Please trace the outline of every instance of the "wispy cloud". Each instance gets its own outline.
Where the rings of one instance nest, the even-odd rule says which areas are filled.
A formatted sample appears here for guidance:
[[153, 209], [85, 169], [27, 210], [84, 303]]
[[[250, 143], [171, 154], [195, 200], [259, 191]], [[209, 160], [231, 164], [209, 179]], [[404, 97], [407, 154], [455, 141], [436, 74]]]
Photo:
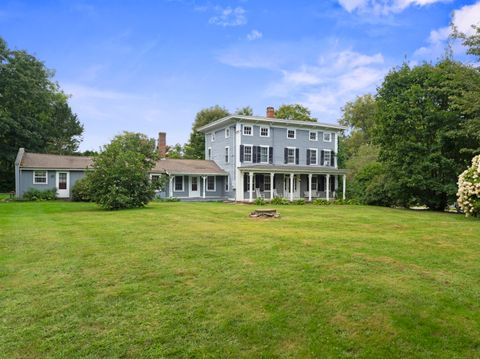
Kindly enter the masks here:
[[259, 31], [255, 29], [253, 29], [250, 33], [246, 34], [248, 35], [246, 36], [249, 41], [253, 41], [262, 38], [263, 35], [262, 32]]
[[247, 24], [246, 12], [244, 8], [240, 7], [234, 7], [236, 8], [228, 7], [223, 7], [217, 6], [213, 8], [217, 14], [213, 16], [209, 19], [209, 23], [212, 24], [221, 26], [225, 27], [240, 26]]
[[357, 12], [372, 15], [370, 14], [379, 15], [387, 15], [393, 13], [399, 13], [411, 6], [425, 6], [440, 2], [448, 2], [453, 0], [338, 0], [340, 5], [348, 12]]

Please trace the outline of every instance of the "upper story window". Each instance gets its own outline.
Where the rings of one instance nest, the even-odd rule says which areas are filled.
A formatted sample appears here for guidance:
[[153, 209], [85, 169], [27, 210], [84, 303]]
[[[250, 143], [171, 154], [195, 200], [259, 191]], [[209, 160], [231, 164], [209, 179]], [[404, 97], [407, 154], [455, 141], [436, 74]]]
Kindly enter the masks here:
[[315, 131], [310, 131], [309, 134], [309, 140], [313, 141], [317, 141], [317, 132]]
[[269, 147], [265, 146], [261, 146], [260, 149], [260, 162], [263, 163], [268, 163], [269, 161]]
[[318, 157], [318, 150], [316, 149], [310, 149], [308, 152], [308, 164], [313, 165], [317, 165]]
[[263, 137], [269, 137], [269, 127], [260, 127], [260, 136]]
[[229, 138], [230, 136], [230, 129], [228, 126], [225, 130], [225, 138]]
[[331, 166], [331, 151], [329, 150], [324, 150], [324, 161], [323, 165], [326, 166]]
[[211, 141], [214, 142], [215, 140], [215, 133], [214, 131], [211, 135]]
[[210, 146], [207, 151], [207, 158], [208, 160], [212, 160], [212, 149]]
[[245, 145], [244, 148], [244, 162], [252, 162], [252, 145]]
[[323, 141], [326, 142], [331, 142], [332, 138], [331, 133], [329, 132], [324, 132], [323, 135]]
[[174, 179], [174, 190], [177, 191], [183, 191], [183, 176], [175, 176]]
[[48, 184], [47, 171], [42, 170], [44, 171], [34, 171], [33, 182], [35, 184]]
[[207, 191], [215, 191], [215, 186], [216, 182], [215, 180], [215, 176], [208, 176], [207, 179]]
[[243, 128], [243, 135], [250, 136], [254, 135], [253, 134], [253, 131], [252, 126], [246, 125], [244, 125]]
[[229, 158], [230, 156], [229, 154], [230, 150], [229, 152], [229, 147], [227, 147], [229, 146], [225, 147], [225, 163], [229, 163]]
[[295, 164], [296, 162], [296, 149], [294, 148], [287, 148], [287, 164]]
[[287, 138], [291, 139], [295, 139], [296, 137], [296, 130], [294, 129], [287, 129]]

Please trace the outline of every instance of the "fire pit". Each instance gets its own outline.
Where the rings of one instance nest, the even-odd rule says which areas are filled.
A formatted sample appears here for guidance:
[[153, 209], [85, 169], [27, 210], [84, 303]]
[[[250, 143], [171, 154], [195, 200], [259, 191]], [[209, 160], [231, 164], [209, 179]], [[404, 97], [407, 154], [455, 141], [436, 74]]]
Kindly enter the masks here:
[[281, 215], [275, 210], [277, 209], [257, 209], [249, 214], [250, 218], [277, 218]]

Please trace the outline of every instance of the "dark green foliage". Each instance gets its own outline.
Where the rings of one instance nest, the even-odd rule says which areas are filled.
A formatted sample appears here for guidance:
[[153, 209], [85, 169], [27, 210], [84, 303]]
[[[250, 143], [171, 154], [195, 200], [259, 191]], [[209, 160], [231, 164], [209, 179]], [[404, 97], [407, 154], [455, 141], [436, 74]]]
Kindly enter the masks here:
[[123, 134], [115, 137], [109, 145], [105, 146], [102, 152], [94, 158], [94, 170], [89, 174], [90, 188], [90, 192], [93, 200], [102, 207], [109, 210], [114, 210], [128, 208], [143, 207], [154, 197], [156, 184], [151, 182], [149, 178], [149, 172], [154, 165], [157, 158], [157, 154], [155, 150], [155, 141], [142, 134], [136, 133], [124, 132]]
[[298, 199], [293, 201], [292, 204], [297, 205], [305, 205], [305, 199], [301, 198], [303, 199]]
[[169, 197], [165, 198], [156, 198], [155, 200], [159, 202], [179, 202], [180, 200], [179, 198], [173, 197]]
[[255, 200], [255, 205], [260, 205], [262, 206], [266, 204], [266, 203], [265, 199], [261, 197], [257, 197]]
[[244, 106], [246, 107], [239, 108], [236, 110], [234, 114], [237, 115], [252, 116], [253, 114], [253, 109], [249, 106]]
[[388, 206], [391, 202], [385, 184], [385, 175], [383, 165], [378, 162], [372, 162], [367, 164], [357, 172], [354, 179], [350, 185], [351, 197], [360, 202], [360, 203], [374, 205], [381, 205]]
[[274, 205], [289, 205], [290, 203], [290, 201], [284, 198], [280, 197], [274, 197], [276, 198], [272, 199], [270, 203]]
[[62, 92], [57, 83], [52, 81], [54, 73], [41, 62], [33, 56], [24, 51], [16, 50], [10, 50], [4, 40], [0, 36], [0, 190], [8, 191], [14, 188], [14, 161], [19, 148], [23, 147], [32, 152], [44, 152], [66, 154], [76, 151], [83, 132], [83, 127], [67, 103], [68, 97]]
[[225, 108], [217, 105], [209, 108], [203, 109], [197, 113], [195, 120], [192, 126], [192, 131], [188, 142], [184, 148], [184, 157], [192, 159], [204, 159], [205, 155], [205, 143], [204, 134], [197, 131], [199, 128], [212, 122], [227, 116], [231, 114]]
[[90, 181], [88, 175], [87, 175], [76, 182], [72, 189], [72, 199], [73, 201], [84, 202], [91, 202], [92, 200], [91, 195], [91, 191], [90, 187], [91, 187]]
[[330, 205], [333, 203], [329, 201], [328, 201], [325, 199], [318, 198], [312, 201], [314, 202], [311, 202], [315, 205]]
[[297, 104], [284, 104], [279, 107], [276, 111], [275, 116], [277, 118], [291, 120], [305, 121], [316, 122], [318, 119], [311, 117], [311, 113], [309, 109], [303, 105]]
[[41, 190], [30, 188], [28, 191], [23, 194], [23, 200], [30, 201], [37, 201], [54, 200], [56, 199], [56, 195], [57, 189]]

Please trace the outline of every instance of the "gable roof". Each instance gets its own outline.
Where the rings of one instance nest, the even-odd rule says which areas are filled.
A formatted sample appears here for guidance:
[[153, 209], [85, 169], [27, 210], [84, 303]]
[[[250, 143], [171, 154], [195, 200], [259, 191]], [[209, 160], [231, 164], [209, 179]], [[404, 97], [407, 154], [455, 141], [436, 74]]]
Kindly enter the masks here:
[[59, 155], [38, 153], [34, 153], [24, 152], [19, 164], [21, 168], [51, 169], [63, 169], [82, 170], [93, 167], [93, 162], [91, 157], [83, 156]]
[[287, 126], [295, 126], [309, 128], [322, 129], [345, 130], [348, 128], [340, 125], [316, 122], [304, 121], [282, 119], [278, 118], [273, 118], [257, 116], [232, 115], [220, 119], [203, 126], [198, 129], [199, 132], [204, 132], [204, 133], [217, 128], [222, 127], [229, 123], [235, 123], [241, 120], [248, 122], [258, 123], [263, 124], [268, 124], [272, 126], [279, 124]]
[[210, 160], [203, 160], [181, 159], [167, 159], [158, 160], [151, 172], [174, 174], [193, 174], [216, 175], [227, 175], [227, 173], [220, 168], [214, 161]]

